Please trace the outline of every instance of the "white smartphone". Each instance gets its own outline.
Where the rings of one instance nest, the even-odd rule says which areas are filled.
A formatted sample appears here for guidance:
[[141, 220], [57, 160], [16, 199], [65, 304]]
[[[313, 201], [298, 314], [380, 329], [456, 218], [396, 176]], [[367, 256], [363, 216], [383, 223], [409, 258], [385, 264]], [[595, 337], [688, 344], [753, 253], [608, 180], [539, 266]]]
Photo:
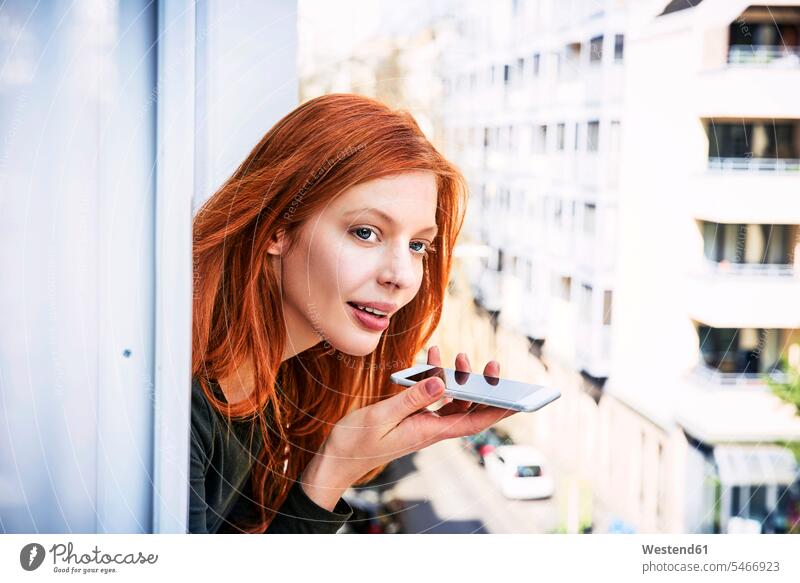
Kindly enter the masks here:
[[427, 364], [419, 364], [392, 374], [390, 378], [393, 382], [405, 386], [410, 386], [430, 377], [437, 376], [445, 382], [445, 395], [457, 399], [525, 412], [535, 411], [560, 397], [561, 393], [556, 388], [532, 384], [475, 373], [469, 373]]

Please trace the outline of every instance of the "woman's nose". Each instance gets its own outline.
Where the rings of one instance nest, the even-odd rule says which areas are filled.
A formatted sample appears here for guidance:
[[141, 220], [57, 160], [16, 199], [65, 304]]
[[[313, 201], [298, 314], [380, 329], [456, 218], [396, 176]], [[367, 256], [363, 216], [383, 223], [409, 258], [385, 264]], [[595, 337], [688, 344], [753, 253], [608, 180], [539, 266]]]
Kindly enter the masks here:
[[413, 262], [420, 260], [412, 256], [412, 252], [408, 243], [398, 243], [387, 248], [381, 269], [380, 280], [380, 284], [393, 284], [402, 289], [413, 286], [416, 275], [416, 267]]

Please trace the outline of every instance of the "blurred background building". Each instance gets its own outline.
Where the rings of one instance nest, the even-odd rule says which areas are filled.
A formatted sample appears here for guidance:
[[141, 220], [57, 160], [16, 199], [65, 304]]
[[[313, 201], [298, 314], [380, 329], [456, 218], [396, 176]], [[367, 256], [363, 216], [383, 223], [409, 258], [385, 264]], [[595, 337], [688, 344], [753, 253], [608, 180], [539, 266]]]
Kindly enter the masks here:
[[[436, 4], [415, 36], [378, 34], [361, 42], [334, 75], [324, 68], [300, 79], [306, 91], [353, 90], [385, 96], [434, 122], [432, 134], [469, 177], [472, 198], [464, 241], [483, 245], [482, 258], [464, 261], [470, 295], [497, 332], [527, 339], [531, 355], [545, 366], [528, 373], [563, 390], [562, 399], [534, 415], [512, 417], [517, 435], [541, 447], [563, 471], [577, 477], [594, 503], [594, 529], [627, 528], [644, 532], [726, 532], [751, 519], [764, 532], [786, 532], [795, 514], [797, 463], [788, 445], [800, 439], [798, 409], [775, 396], [766, 381], [787, 382], [786, 366], [797, 365], [800, 336], [798, 229], [800, 219], [800, 111], [800, 3], [776, 2], [763, 5], [732, 1], [511, 0], [491, 3], [466, 0]], [[392, 75], [372, 66], [367, 84], [340, 75], [363, 61], [358, 55], [379, 55], [378, 47], [391, 47]], [[414, 85], [419, 70], [438, 72], [425, 100], [407, 99], [403, 87]], [[458, 333], [449, 348], [452, 357], [471, 342]], [[486, 343], [502, 363], [510, 359], [488, 336]]]
[[[236, 0], [28, 3], [10, 0], [0, 5], [0, 193], [2, 200], [0, 386], [0, 532], [182, 532], [185, 524], [188, 417], [192, 215], [274, 122], [302, 101], [323, 93], [353, 91], [411, 110], [424, 132], [463, 169], [470, 183], [471, 201], [442, 320], [434, 338], [447, 364], [466, 351], [476, 369], [497, 358], [503, 377], [559, 386], [563, 397], [534, 414], [516, 414], [485, 435], [443, 442], [393, 463], [373, 488], [350, 492], [359, 517], [348, 529], [377, 532], [785, 532], [800, 529], [797, 457], [800, 453], [800, 334], [798, 230], [800, 211], [800, 2], [720, 0], [414, 0], [403, 4], [366, 0]], [[506, 499], [507, 481], [524, 475], [553, 489], [541, 500]]]

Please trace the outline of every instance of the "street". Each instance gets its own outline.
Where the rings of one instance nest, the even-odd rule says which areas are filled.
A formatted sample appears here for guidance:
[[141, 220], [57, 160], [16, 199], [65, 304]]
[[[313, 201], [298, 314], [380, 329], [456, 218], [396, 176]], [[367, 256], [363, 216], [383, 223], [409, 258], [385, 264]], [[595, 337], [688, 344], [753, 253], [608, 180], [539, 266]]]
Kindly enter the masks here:
[[399, 459], [388, 468], [384, 494], [385, 500], [401, 499], [406, 507], [400, 518], [407, 533], [547, 533], [557, 528], [560, 491], [560, 481], [556, 475], [556, 494], [552, 499], [536, 500], [507, 500], [491, 482], [486, 472], [461, 446], [460, 440], [453, 439], [440, 442], [423, 450]]

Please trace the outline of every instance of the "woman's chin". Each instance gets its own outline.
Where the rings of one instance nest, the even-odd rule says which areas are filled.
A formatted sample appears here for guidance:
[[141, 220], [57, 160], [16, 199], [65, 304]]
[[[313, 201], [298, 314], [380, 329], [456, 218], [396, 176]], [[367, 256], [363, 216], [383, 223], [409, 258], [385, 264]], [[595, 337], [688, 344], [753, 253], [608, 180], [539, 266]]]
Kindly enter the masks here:
[[337, 345], [335, 343], [334, 345], [338, 351], [353, 357], [361, 357], [369, 355], [376, 350], [380, 339], [380, 335], [376, 335], [374, 339], [370, 341], [369, 339], [352, 340], [348, 342], [343, 342]]

